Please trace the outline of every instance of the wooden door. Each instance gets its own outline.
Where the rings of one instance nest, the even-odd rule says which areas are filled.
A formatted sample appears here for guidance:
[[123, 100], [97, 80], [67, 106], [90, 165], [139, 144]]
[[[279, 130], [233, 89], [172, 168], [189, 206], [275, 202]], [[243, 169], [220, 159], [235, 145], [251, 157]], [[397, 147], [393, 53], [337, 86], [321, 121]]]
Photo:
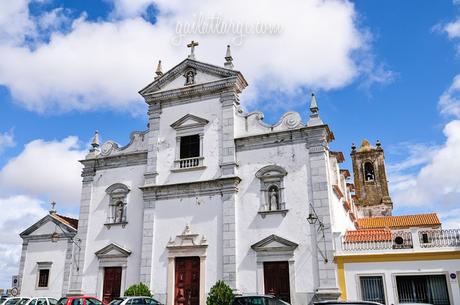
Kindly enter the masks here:
[[290, 303], [290, 294], [289, 271], [289, 266], [287, 261], [280, 262], [264, 262], [264, 278], [265, 294], [270, 294], [275, 295], [282, 300]]
[[199, 305], [200, 271], [200, 261], [199, 257], [181, 257], [175, 259], [175, 305]]
[[104, 273], [103, 296], [103, 302], [107, 304], [115, 298], [120, 296], [122, 268], [120, 267], [105, 267], [104, 269]]

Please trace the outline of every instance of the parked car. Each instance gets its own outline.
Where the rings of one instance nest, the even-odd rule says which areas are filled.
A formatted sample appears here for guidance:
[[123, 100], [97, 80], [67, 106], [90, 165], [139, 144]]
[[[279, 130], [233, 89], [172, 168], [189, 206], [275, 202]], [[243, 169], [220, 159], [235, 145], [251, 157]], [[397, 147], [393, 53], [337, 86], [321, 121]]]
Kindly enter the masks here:
[[98, 299], [94, 297], [90, 296], [74, 296], [72, 297], [63, 297], [58, 300], [57, 305], [104, 305], [104, 303]]
[[8, 298], [2, 303], [0, 305], [25, 305], [25, 304], [29, 299], [30, 298], [22, 297], [11, 297], [9, 298]]
[[34, 298], [30, 298], [24, 305], [56, 305], [57, 303], [57, 299], [53, 298], [45, 297], [32, 297]]
[[153, 298], [149, 297], [131, 296], [133, 297], [122, 297], [116, 298], [109, 303], [109, 305], [162, 305], [160, 302]]
[[290, 305], [290, 304], [280, 299], [273, 295], [250, 295], [246, 296], [236, 296], [233, 301], [231, 305]]
[[384, 305], [382, 304], [377, 302], [369, 301], [321, 301], [319, 302], [315, 302], [314, 305]]

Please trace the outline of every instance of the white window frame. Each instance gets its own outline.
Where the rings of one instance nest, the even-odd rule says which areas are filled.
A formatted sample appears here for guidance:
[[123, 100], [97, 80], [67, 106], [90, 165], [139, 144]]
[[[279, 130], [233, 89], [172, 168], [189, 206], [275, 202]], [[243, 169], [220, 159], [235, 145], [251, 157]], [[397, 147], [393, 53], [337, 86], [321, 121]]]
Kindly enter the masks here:
[[[37, 290], [45, 290], [49, 289], [49, 285], [51, 276], [51, 272], [52, 262], [37, 262], [37, 273], [36, 284], [35, 286]], [[48, 270], [48, 275], [47, 286], [45, 287], [40, 287], [39, 285], [40, 275], [40, 271], [43, 270]]]
[[[204, 153], [203, 149], [204, 145], [204, 131], [205, 127], [209, 122], [208, 120], [195, 116], [191, 114], [188, 114], [183, 117], [177, 121], [172, 124], [171, 123], [171, 127], [176, 130], [175, 158], [173, 167], [170, 171], [176, 172], [183, 171], [196, 170], [200, 170], [206, 168], [204, 164]], [[181, 138], [185, 136], [191, 136], [193, 135], [199, 135], [199, 156], [191, 158], [183, 159], [180, 158], [180, 146]], [[187, 121], [193, 121], [193, 123], [182, 125]]]
[[359, 273], [361, 274], [356, 274], [355, 282], [357, 283], [356, 288], [357, 286], [357, 293], [358, 299], [363, 301], [362, 289], [360, 277], [370, 277], [374, 276], [376, 277], [378, 276], [382, 278], [383, 283], [383, 287], [385, 300], [385, 304], [388, 304], [389, 300], [387, 291], [385, 274], [383, 273]]

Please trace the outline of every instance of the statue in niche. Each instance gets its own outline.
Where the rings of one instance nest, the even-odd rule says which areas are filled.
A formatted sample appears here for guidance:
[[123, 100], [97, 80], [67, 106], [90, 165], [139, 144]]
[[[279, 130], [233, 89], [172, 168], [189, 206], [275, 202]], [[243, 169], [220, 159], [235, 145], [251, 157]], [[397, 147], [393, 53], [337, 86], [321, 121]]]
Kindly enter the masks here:
[[270, 211], [279, 209], [279, 191], [278, 187], [274, 186], [271, 186], [269, 190], [269, 206], [268, 206]]
[[122, 202], [118, 202], [116, 207], [115, 220], [116, 223], [120, 223], [123, 222], [123, 216], [124, 206]]
[[191, 70], [187, 72], [186, 71], [185, 78], [186, 76], [186, 81], [185, 85], [191, 85], [195, 83], [194, 79], [195, 75], [195, 72]]

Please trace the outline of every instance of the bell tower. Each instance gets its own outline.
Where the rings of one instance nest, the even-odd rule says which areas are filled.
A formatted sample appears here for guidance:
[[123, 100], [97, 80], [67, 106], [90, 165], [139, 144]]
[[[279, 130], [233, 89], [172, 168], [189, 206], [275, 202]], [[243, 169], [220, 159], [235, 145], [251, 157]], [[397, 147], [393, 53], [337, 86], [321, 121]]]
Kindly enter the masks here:
[[359, 149], [353, 144], [351, 154], [354, 176], [355, 192], [357, 199], [356, 206], [358, 207], [359, 217], [387, 216], [391, 215], [393, 206], [389, 193], [384, 161], [384, 152], [378, 140], [374, 148], [367, 140], [363, 140]]

